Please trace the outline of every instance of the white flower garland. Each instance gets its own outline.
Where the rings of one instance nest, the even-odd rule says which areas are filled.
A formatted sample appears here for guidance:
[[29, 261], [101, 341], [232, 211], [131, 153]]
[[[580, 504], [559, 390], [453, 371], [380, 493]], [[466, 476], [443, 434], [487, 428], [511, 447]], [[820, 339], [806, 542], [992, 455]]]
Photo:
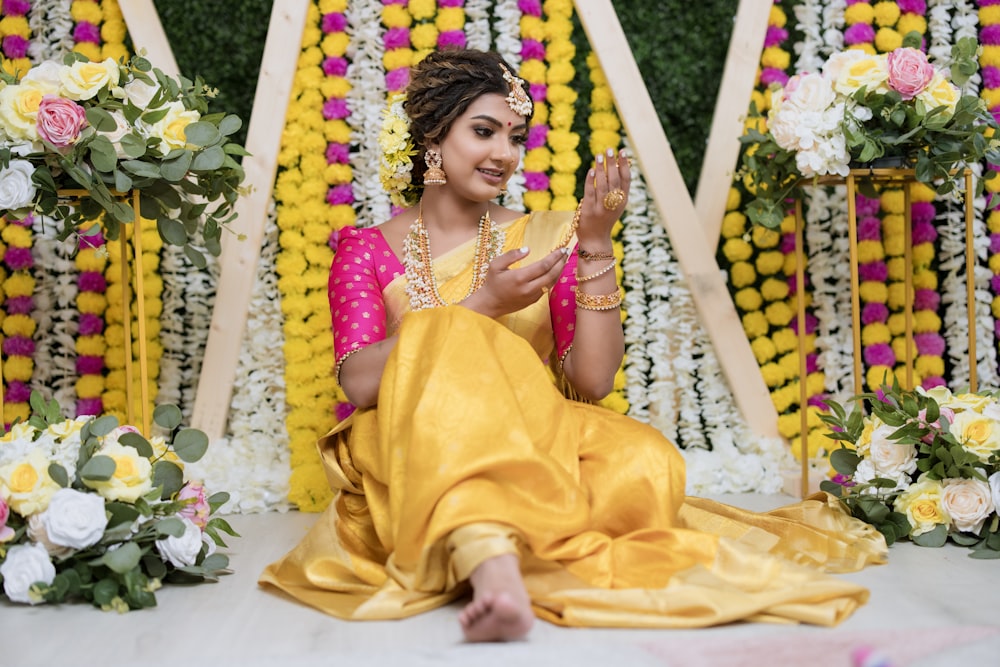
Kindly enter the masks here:
[[943, 63], [947, 62], [950, 55], [951, 46], [954, 42], [951, 12], [954, 2], [941, 0], [928, 0], [927, 5], [927, 28], [928, 54], [932, 62]]
[[827, 56], [832, 53], [842, 51], [844, 47], [844, 36], [843, 31], [845, 23], [846, 0], [831, 0], [822, 11], [823, 40], [828, 48], [824, 52]]
[[72, 0], [33, 0], [28, 17], [29, 27], [33, 35], [28, 47], [28, 56], [33, 63], [49, 60], [61, 60], [62, 56], [71, 51], [75, 43], [73, 35], [74, 21], [71, 15]]
[[805, 0], [793, 8], [796, 19], [796, 27], [802, 34], [802, 40], [795, 47], [798, 54], [795, 64], [797, 72], [818, 72], [825, 59], [821, 52], [824, 45], [822, 34], [821, 5], [820, 0]]
[[492, 37], [489, 19], [491, 0], [467, 0], [465, 5], [466, 23], [465, 28], [467, 48], [489, 50], [492, 44]]
[[187, 464], [188, 476], [199, 478], [211, 489], [226, 489], [232, 497], [223, 510], [247, 513], [289, 509], [289, 439], [286, 426], [287, 410], [285, 401], [283, 341], [282, 330], [281, 295], [277, 285], [276, 259], [279, 248], [274, 204], [272, 199], [266, 224], [261, 254], [249, 309], [250, 315], [243, 338], [231, 405], [226, 438], [212, 444], [205, 456], [195, 464]]
[[33, 338], [35, 344], [34, 371], [31, 382], [32, 388], [42, 391], [46, 399], [55, 399], [63, 409], [65, 417], [72, 417], [76, 403], [75, 383], [77, 378], [75, 345], [79, 312], [75, 305], [78, 289], [78, 275], [72, 255], [73, 240], [57, 239], [58, 225], [50, 218], [35, 215], [32, 225], [32, 253], [38, 270], [33, 272], [36, 282], [33, 297], [34, 305], [32, 316], [37, 325]]
[[[622, 220], [622, 237], [623, 253], [622, 268], [625, 291], [623, 306], [627, 315], [623, 326], [626, 346], [624, 371], [626, 378], [625, 397], [629, 404], [628, 414], [638, 420], [649, 423], [649, 393], [647, 389], [648, 377], [651, 365], [647, 343], [649, 337], [647, 298], [645, 286], [648, 261], [647, 249], [650, 235], [650, 221], [648, 215], [648, 194], [637, 163], [633, 162], [631, 170], [632, 177], [629, 198]], [[623, 143], [628, 146], [627, 140]]]
[[[517, 0], [498, 0], [493, 6], [493, 29], [495, 50], [514, 68], [515, 72], [520, 69], [522, 61], [520, 53], [521, 46], [520, 29], [520, 23], [522, 16]], [[523, 198], [526, 191], [525, 178], [522, 170], [517, 170], [507, 184], [507, 193], [501, 196], [500, 201], [504, 206], [520, 210], [524, 210]]]
[[345, 13], [353, 51], [346, 76], [350, 84], [347, 102], [351, 112], [346, 120], [359, 147], [351, 153], [350, 162], [353, 173], [352, 187], [357, 211], [356, 226], [367, 227], [387, 220], [391, 215], [389, 195], [381, 188], [378, 172], [381, 156], [378, 137], [382, 122], [382, 112], [386, 104], [385, 73], [382, 62], [385, 51], [381, 17], [382, 3], [376, 0], [365, 0], [349, 4]]
[[851, 314], [850, 261], [849, 242], [847, 234], [846, 191], [844, 187], [830, 188], [806, 188], [804, 205], [805, 213], [804, 238], [807, 255], [806, 269], [812, 289], [812, 312], [817, 317], [816, 346], [819, 367], [824, 371], [826, 390], [839, 401], [847, 400], [853, 393]]

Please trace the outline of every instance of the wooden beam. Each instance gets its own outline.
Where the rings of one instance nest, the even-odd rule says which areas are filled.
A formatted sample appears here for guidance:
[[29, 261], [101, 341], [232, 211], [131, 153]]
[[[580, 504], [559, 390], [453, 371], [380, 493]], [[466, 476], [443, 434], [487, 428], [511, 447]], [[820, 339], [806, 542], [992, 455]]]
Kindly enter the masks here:
[[180, 72], [156, 9], [152, 0], [124, 0], [119, 4], [131, 39], [137, 52], [144, 50], [146, 58], [156, 67], [171, 77], [176, 77]]
[[753, 432], [761, 436], [777, 437], [777, 414], [712, 249], [705, 239], [704, 231], [617, 16], [610, 0], [576, 0], [575, 5], [582, 24], [607, 76], [620, 115], [633, 145], [637, 158], [689, 287], [702, 324], [709, 336], [737, 405]]
[[744, 119], [747, 113], [766, 36], [769, 16], [774, 3], [769, 0], [740, 0], [716, 104], [695, 198], [695, 208], [701, 223], [705, 238], [714, 254], [718, 246], [728, 193], [737, 165], [740, 147], [738, 139], [744, 132]]
[[239, 200], [235, 209], [238, 216], [233, 231], [246, 237], [241, 240], [224, 233], [216, 298], [193, 410], [192, 425], [216, 440], [224, 436], [244, 332], [263, 239], [266, 220], [277, 168], [277, 157], [300, 52], [299, 48], [310, 0], [283, 0], [273, 4], [248, 132], [246, 147], [251, 154], [242, 161], [250, 193]]

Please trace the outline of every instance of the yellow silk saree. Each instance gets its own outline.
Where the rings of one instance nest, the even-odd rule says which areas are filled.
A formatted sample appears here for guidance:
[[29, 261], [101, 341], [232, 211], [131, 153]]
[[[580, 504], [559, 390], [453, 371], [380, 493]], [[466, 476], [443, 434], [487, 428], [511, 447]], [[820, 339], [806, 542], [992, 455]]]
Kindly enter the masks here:
[[[823, 495], [761, 515], [702, 499], [685, 498], [684, 460], [676, 448], [652, 427], [600, 407], [567, 399], [557, 388], [549, 365], [554, 343], [546, 300], [496, 321], [459, 306], [409, 312], [403, 275], [384, 290], [390, 328], [398, 326], [399, 340], [386, 365], [376, 407], [358, 411], [319, 441], [320, 454], [337, 497], [298, 546], [266, 569], [259, 580], [331, 615], [348, 619], [401, 618], [445, 604], [468, 592], [466, 577], [486, 558], [516, 552], [536, 616], [560, 625], [620, 627], [700, 627], [742, 620], [836, 624], [867, 600], [868, 590], [825, 573], [851, 571], [886, 559], [886, 543], [873, 528], [847, 515], [836, 500]], [[537, 212], [508, 225], [504, 251], [526, 245], [534, 250], [529, 262], [549, 252], [569, 226], [570, 214]], [[434, 260], [439, 289], [448, 302], [460, 299], [470, 283], [473, 242]]]

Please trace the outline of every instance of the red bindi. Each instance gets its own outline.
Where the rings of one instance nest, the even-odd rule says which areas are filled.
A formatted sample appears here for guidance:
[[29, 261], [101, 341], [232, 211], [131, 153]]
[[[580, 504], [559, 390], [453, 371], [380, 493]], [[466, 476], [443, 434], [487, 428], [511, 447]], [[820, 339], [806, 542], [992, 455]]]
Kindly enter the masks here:
[[509, 127], [513, 124], [509, 121], [508, 120], [507, 126]]

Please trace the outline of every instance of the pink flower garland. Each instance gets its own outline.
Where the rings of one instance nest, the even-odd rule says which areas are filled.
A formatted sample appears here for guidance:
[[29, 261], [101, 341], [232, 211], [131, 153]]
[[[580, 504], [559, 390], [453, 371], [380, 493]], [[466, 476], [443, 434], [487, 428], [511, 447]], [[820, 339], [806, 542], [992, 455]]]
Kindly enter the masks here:
[[[409, 27], [392, 27], [386, 31], [383, 39], [386, 52], [396, 49], [411, 48]], [[385, 79], [387, 89], [390, 95], [405, 89], [409, 80], [409, 66], [403, 66], [386, 72]], [[396, 5], [407, 6], [409, 0], [382, 0], [383, 6]]]
[[[0, 46], [2, 48], [3, 56], [8, 59], [17, 59], [26, 58], [29, 44], [29, 40], [20, 35], [11, 34], [4, 37]], [[27, 0], [3, 0], [2, 5], [2, 13], [4, 17], [11, 17], [24, 16], [31, 10], [31, 3]]]
[[[1000, 262], [996, 258], [1000, 253], [1000, 225], [996, 224], [997, 212], [989, 213], [988, 226], [991, 232], [990, 239], [990, 266], [997, 266]], [[994, 91], [1000, 87], [1000, 68], [992, 64], [987, 64], [981, 68], [983, 89], [984, 94], [988, 91]], [[980, 26], [979, 41], [984, 46], [1000, 47], [1000, 24], [988, 24]], [[1000, 271], [995, 271], [991, 279], [991, 288], [995, 302], [1000, 296]], [[979, 0], [978, 6], [982, 8], [1000, 4], [1000, 0]], [[1000, 318], [994, 317], [994, 336], [1000, 340]], [[1000, 106], [994, 105], [989, 109], [996, 119], [1000, 120]], [[987, 168], [994, 170], [1000, 169], [997, 164], [988, 164]], [[987, 195], [989, 199], [996, 195], [991, 194]]]
[[[78, 298], [89, 293], [98, 294], [105, 294], [107, 289], [107, 281], [102, 271], [81, 271], [78, 277]], [[105, 328], [105, 319], [94, 313], [81, 313], [78, 325], [78, 337], [103, 335]], [[91, 355], [78, 355], [76, 361], [76, 369], [79, 375], [103, 375], [105, 368], [103, 356]], [[99, 415], [103, 413], [103, 399], [99, 396], [89, 398], [83, 397], [77, 398], [76, 416], [91, 415]], [[102, 233], [98, 231], [94, 234], [80, 237], [81, 250], [96, 250], [104, 247], [105, 241]]]
[[[7, 295], [3, 303], [5, 324], [4, 328], [5, 338], [2, 345], [3, 355], [13, 361], [13, 357], [26, 357], [33, 370], [33, 358], [35, 351], [35, 344], [32, 337], [18, 334], [7, 329], [6, 320], [15, 314], [30, 317], [34, 308], [34, 299], [29, 293], [21, 295]], [[14, 245], [9, 242], [2, 260], [8, 271], [8, 275], [13, 276], [17, 274], [29, 275], [34, 264], [30, 243], [26, 246]], [[11, 405], [28, 403], [31, 392], [31, 386], [24, 380], [13, 379], [5, 383], [4, 402]], [[30, 236], [33, 219], [30, 215], [22, 220], [7, 219], [6, 225], [22, 227]], [[10, 424], [5, 422], [4, 429], [9, 428]]]
[[[844, 41], [846, 45], [851, 46], [859, 44], [873, 44], [876, 34], [874, 27], [870, 24], [862, 23], [857, 23], [848, 27], [844, 32]], [[869, 0], [847, 0], [845, 5], [850, 6], [861, 3], [867, 4], [871, 4]]]
[[[440, 31], [438, 37], [437, 43], [439, 48], [466, 48], [466, 36], [464, 30], [453, 30], [451, 31]], [[460, 8], [464, 7], [465, 0], [438, 0], [438, 4], [439, 8]]]

